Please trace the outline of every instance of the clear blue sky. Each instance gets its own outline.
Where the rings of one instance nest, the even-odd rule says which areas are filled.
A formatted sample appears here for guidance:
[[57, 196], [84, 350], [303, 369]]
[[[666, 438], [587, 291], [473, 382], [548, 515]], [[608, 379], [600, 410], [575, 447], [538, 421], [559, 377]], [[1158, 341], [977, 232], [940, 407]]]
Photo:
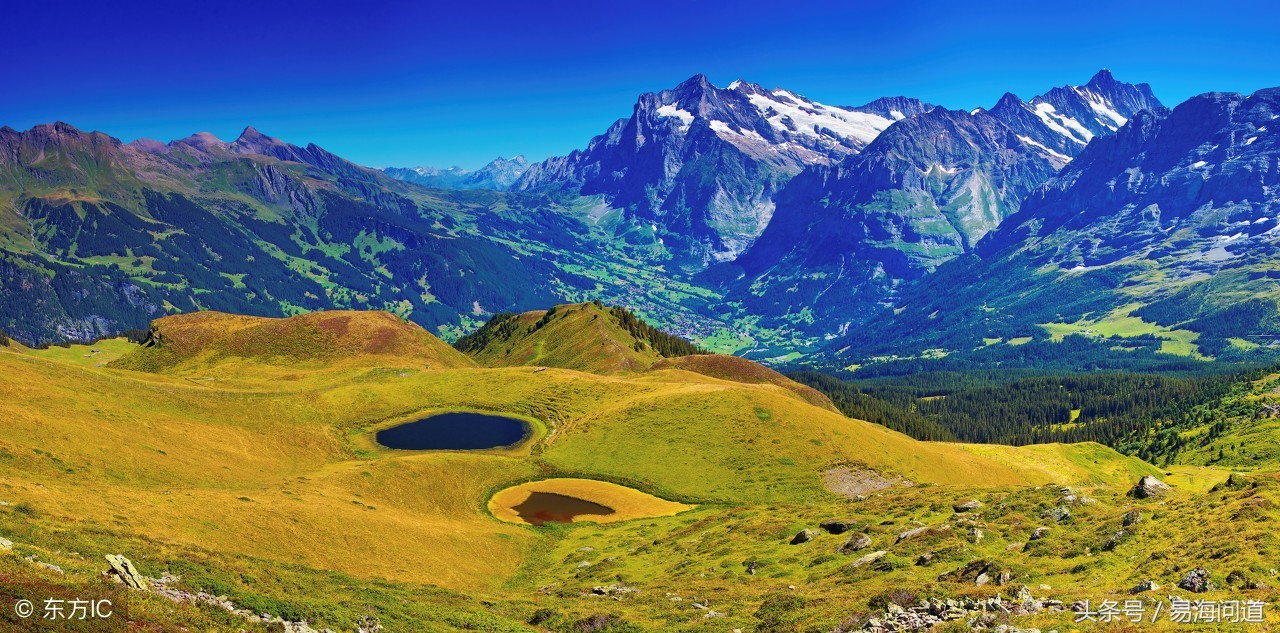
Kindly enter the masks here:
[[615, 120], [629, 115], [637, 94], [672, 86], [700, 71], [721, 87], [740, 77], [769, 87], [782, 86], [826, 104], [857, 105], [885, 95], [908, 95], [953, 108], [991, 106], [1006, 90], [1028, 98], [1053, 86], [1086, 81], [1100, 67], [1109, 67], [1121, 81], [1148, 82], [1167, 105], [1211, 89], [1247, 92], [1280, 84], [1280, 12], [1275, 2], [936, 2], [754, 2], [527, 2], [274, 2], [266, 0], [75, 2], [7, 2], [0, 44], [0, 123], [21, 129], [56, 119], [130, 140], [140, 137], [168, 140], [204, 130], [232, 140], [246, 124], [299, 145], [312, 142], [365, 165], [480, 165], [495, 156], [524, 153], [534, 160], [579, 148]]

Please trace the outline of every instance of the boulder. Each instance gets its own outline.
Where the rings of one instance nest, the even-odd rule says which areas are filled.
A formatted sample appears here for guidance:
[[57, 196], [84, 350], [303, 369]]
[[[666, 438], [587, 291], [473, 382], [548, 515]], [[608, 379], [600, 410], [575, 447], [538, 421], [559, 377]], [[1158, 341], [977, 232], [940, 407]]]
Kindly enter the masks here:
[[829, 520], [821, 522], [819, 528], [831, 534], [843, 534], [855, 528], [857, 524], [853, 521], [843, 520]]
[[0, 550], [12, 550], [13, 546], [13, 542], [5, 538], [0, 537]]
[[858, 534], [850, 537], [838, 550], [840, 554], [848, 554], [870, 547], [873, 543], [871, 538], [865, 534]]
[[1194, 593], [1202, 593], [1214, 590], [1216, 588], [1213, 582], [1211, 581], [1209, 572], [1204, 567], [1197, 567], [1188, 572], [1178, 584], [1178, 587]]
[[1029, 540], [1034, 541], [1042, 539], [1046, 537], [1050, 532], [1049, 528], [1045, 527], [1040, 527], [1035, 529], [1031, 535], [1030, 534]]
[[967, 539], [975, 545], [980, 543], [984, 538], [984, 534], [982, 530], [976, 527], [970, 527], [967, 533]]
[[[997, 567], [991, 562], [984, 560], [975, 560], [956, 570], [942, 574], [938, 576], [938, 581], [965, 582], [973, 582], [980, 584], [984, 584], [990, 580], [991, 575], [997, 573]], [[983, 582], [979, 583], [978, 579], [984, 577], [987, 579]]]
[[981, 502], [975, 499], [969, 499], [957, 503], [953, 505], [953, 510], [957, 513], [964, 513], [979, 509], [984, 505]]
[[916, 566], [927, 566], [931, 564], [935, 556], [935, 552], [926, 552], [918, 557], [915, 563]]
[[899, 534], [895, 544], [911, 539], [919, 537], [927, 534], [944, 532], [951, 529], [950, 525], [945, 524], [937, 527], [924, 526], [905, 531]]
[[1139, 523], [1142, 519], [1142, 513], [1137, 510], [1131, 510], [1124, 515], [1122, 522], [1122, 527], [1130, 527]]
[[790, 542], [790, 544], [795, 545], [806, 543], [812, 541], [815, 535], [814, 531], [806, 528], [797, 533]]
[[1115, 533], [1103, 544], [1102, 549], [1104, 551], [1113, 551], [1123, 540], [1127, 536], [1127, 532], [1122, 529]]
[[108, 555], [104, 556], [111, 567], [106, 573], [111, 576], [117, 581], [132, 589], [143, 590], [151, 590], [151, 582], [139, 573], [130, 560], [122, 555]]
[[1058, 522], [1062, 522], [1071, 519], [1072, 514], [1069, 508], [1065, 506], [1057, 506], [1045, 511], [1040, 515], [1041, 518], [1048, 519]]
[[1158, 591], [1161, 587], [1152, 580], [1144, 580], [1131, 589], [1131, 593], [1136, 594], [1154, 591]]
[[1171, 490], [1170, 486], [1150, 475], [1147, 475], [1142, 477], [1136, 485], [1128, 492], [1129, 496], [1141, 499], [1161, 496], [1167, 493]]
[[850, 569], [855, 569], [872, 563], [884, 557], [888, 553], [885, 551], [877, 551], [866, 555], [856, 560], [847, 567]]

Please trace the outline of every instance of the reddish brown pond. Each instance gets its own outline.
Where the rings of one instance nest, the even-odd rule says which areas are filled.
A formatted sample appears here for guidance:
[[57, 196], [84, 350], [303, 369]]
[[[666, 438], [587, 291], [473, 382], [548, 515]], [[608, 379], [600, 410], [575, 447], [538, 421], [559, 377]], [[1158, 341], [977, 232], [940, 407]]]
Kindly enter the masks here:
[[571, 523], [577, 516], [588, 515], [610, 515], [615, 512], [612, 508], [574, 497], [553, 493], [533, 492], [526, 501], [511, 508], [526, 522], [535, 526], [550, 522]]

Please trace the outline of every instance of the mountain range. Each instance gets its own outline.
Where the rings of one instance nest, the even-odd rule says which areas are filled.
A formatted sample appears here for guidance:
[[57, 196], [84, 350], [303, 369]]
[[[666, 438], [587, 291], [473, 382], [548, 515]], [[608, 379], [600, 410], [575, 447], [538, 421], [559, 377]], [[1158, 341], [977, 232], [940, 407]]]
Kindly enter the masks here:
[[944, 265], [905, 294], [892, 316], [882, 313], [867, 327], [840, 340], [834, 350], [857, 355], [909, 355], [920, 349], [972, 350], [992, 341], [1072, 332], [1097, 338], [1127, 331], [1150, 336], [1167, 352], [1182, 344], [1188, 353], [1224, 359], [1247, 360], [1268, 352], [1277, 332], [1280, 267], [1276, 228], [1280, 223], [1280, 141], [1273, 130], [1280, 115], [1280, 89], [1267, 89], [1248, 95], [1215, 92], [1197, 96], [1170, 110], [1159, 108], [1139, 113], [1114, 135], [1092, 141], [1066, 168], [1023, 202], [1018, 211], [980, 243], [972, 254]]
[[1025, 101], [1007, 93], [988, 110], [956, 111], [899, 96], [854, 107], [824, 105], [787, 90], [738, 81], [719, 89], [700, 74], [669, 90], [641, 95], [631, 114], [572, 154], [535, 163], [500, 159], [479, 170], [367, 169], [313, 145], [297, 147], [248, 128], [231, 143], [204, 133], [166, 143], [144, 139], [129, 143], [60, 123], [0, 132], [0, 298], [0, 330], [29, 343], [94, 337], [140, 327], [162, 313], [207, 308], [274, 316], [327, 308], [387, 309], [454, 339], [499, 312], [523, 312], [558, 302], [601, 300], [629, 307], [648, 320], [715, 350], [778, 360], [803, 357], [834, 366], [941, 356], [1028, 352], [1076, 333], [1093, 340], [1117, 333], [1161, 352], [1192, 358], [1257, 357], [1278, 333], [1271, 268], [1277, 149], [1270, 123], [1275, 93], [1202, 95], [1168, 111], [1146, 85], [1120, 82], [1104, 69], [1083, 85], [1059, 87]]
[[385, 167], [380, 170], [396, 179], [415, 183], [428, 187], [446, 189], [483, 189], [501, 191], [508, 190], [528, 168], [530, 164], [522, 154], [510, 159], [499, 157], [479, 169], [472, 171], [457, 166], [441, 169], [425, 166], [411, 168]]
[[739, 80], [722, 89], [711, 84], [704, 75], [697, 75], [670, 90], [641, 95], [630, 118], [617, 120], [606, 133], [592, 139], [585, 149], [534, 164], [513, 186], [521, 191], [566, 190], [582, 195], [603, 195], [609, 204], [624, 211], [628, 220], [624, 230], [647, 229], [652, 239], [662, 243], [661, 255], [697, 267], [739, 256], [767, 226], [773, 214], [775, 193], [792, 177], [810, 165], [828, 164], [858, 152], [896, 121], [929, 110], [929, 106], [915, 99], [886, 98], [855, 108], [827, 106], [783, 89], [770, 90]]

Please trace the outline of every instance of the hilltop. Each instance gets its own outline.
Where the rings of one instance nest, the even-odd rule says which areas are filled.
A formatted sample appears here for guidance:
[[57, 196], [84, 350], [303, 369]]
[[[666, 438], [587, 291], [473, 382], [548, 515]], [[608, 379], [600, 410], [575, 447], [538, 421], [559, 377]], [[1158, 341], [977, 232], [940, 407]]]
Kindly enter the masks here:
[[498, 314], [478, 330], [460, 339], [455, 346], [484, 366], [545, 366], [593, 372], [644, 371], [661, 359], [703, 353], [695, 344], [650, 326], [626, 309], [595, 303], [557, 305], [549, 309], [518, 314]]
[[311, 368], [341, 366], [397, 366], [447, 369], [475, 366], [469, 359], [420, 327], [385, 312], [333, 311], [311, 313], [285, 318], [254, 317], [214, 312], [202, 312], [164, 317], [153, 322], [147, 339], [137, 351], [113, 363], [116, 368], [177, 374], [190, 372], [230, 361], [237, 361], [284, 368]]

